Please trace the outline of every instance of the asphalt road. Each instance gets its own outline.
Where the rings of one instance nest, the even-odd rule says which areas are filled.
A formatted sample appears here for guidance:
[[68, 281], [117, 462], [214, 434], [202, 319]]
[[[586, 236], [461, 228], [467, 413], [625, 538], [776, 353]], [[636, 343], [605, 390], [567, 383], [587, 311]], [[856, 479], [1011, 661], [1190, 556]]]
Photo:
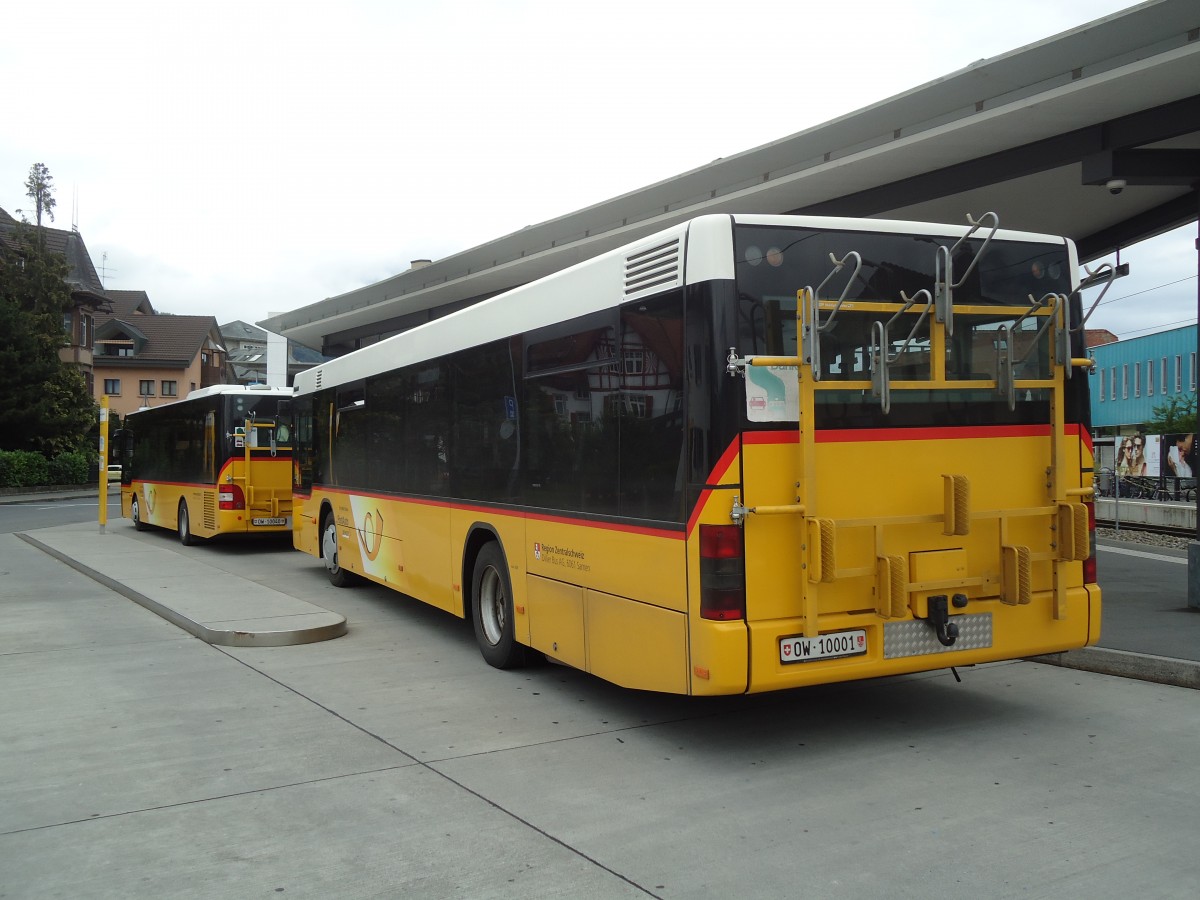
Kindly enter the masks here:
[[[57, 497], [50, 494], [32, 500], [8, 501], [0, 496], [0, 534], [9, 534], [14, 532], [98, 520], [99, 503], [97, 495], [86, 497]], [[109, 490], [107, 509], [109, 523], [121, 522], [120, 487], [116, 485]]]
[[280, 545], [179, 547], [170, 532], [139, 534], [183, 555], [209, 554], [253, 579], [347, 616], [352, 630], [337, 640], [295, 647], [223, 649], [203, 644], [10, 535], [0, 540], [0, 897], [732, 897], [901, 898], [968, 897], [1140, 898], [1188, 896], [1200, 881], [1200, 859], [1194, 851], [1200, 772], [1194, 762], [1200, 710], [1195, 691], [1021, 661], [965, 670], [961, 684], [943, 672], [768, 695], [701, 700], [631, 692], [555, 665], [504, 674], [483, 664], [469, 629], [451, 617], [373, 586], [340, 591], [328, 586], [319, 563]]

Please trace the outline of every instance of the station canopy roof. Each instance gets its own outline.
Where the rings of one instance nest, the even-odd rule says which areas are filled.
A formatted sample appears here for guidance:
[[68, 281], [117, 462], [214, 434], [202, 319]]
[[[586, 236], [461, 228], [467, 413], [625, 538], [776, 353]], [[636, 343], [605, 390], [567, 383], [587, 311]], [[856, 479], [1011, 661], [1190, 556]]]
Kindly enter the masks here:
[[1154, 0], [966, 68], [842, 117], [402, 273], [375, 284], [293, 310], [259, 324], [314, 348], [335, 346], [341, 337], [367, 333], [429, 309], [480, 299], [530, 281], [686, 219], [709, 213], [786, 213], [857, 216], [959, 223], [993, 209], [1005, 228], [1066, 235], [1076, 241], [1084, 262], [1197, 219], [1200, 208], [1200, 6], [1193, 0]]

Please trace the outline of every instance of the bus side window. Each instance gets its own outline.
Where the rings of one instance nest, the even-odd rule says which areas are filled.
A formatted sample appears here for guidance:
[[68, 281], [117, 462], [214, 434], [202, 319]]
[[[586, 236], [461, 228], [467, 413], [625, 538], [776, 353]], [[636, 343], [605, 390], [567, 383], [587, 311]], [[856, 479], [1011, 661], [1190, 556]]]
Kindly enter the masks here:
[[622, 371], [616, 310], [608, 310], [542, 329], [527, 336], [522, 413], [522, 450], [525, 455], [525, 498], [531, 505], [605, 514], [618, 514], [618, 466]]

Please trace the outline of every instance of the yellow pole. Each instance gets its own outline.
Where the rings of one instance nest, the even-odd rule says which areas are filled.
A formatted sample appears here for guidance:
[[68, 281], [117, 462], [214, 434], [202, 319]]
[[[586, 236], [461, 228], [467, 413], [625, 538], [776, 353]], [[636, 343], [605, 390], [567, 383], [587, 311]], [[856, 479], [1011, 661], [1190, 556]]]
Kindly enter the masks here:
[[102, 535], [106, 530], [108, 490], [108, 442], [109, 420], [109, 398], [107, 394], [101, 397], [100, 418], [99, 459], [99, 511], [98, 516], [99, 530]]

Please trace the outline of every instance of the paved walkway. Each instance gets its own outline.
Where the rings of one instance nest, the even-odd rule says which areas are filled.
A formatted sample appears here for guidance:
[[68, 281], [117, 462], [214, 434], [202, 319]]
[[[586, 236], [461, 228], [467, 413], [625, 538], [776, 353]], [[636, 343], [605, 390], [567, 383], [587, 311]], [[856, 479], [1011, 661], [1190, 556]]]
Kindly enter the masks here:
[[229, 646], [282, 646], [326, 640], [347, 633], [344, 617], [217, 567], [160, 542], [158, 546], [134, 539], [137, 533], [129, 522], [120, 518], [101, 532], [96, 523], [59, 526], [17, 536], [208, 643]]

